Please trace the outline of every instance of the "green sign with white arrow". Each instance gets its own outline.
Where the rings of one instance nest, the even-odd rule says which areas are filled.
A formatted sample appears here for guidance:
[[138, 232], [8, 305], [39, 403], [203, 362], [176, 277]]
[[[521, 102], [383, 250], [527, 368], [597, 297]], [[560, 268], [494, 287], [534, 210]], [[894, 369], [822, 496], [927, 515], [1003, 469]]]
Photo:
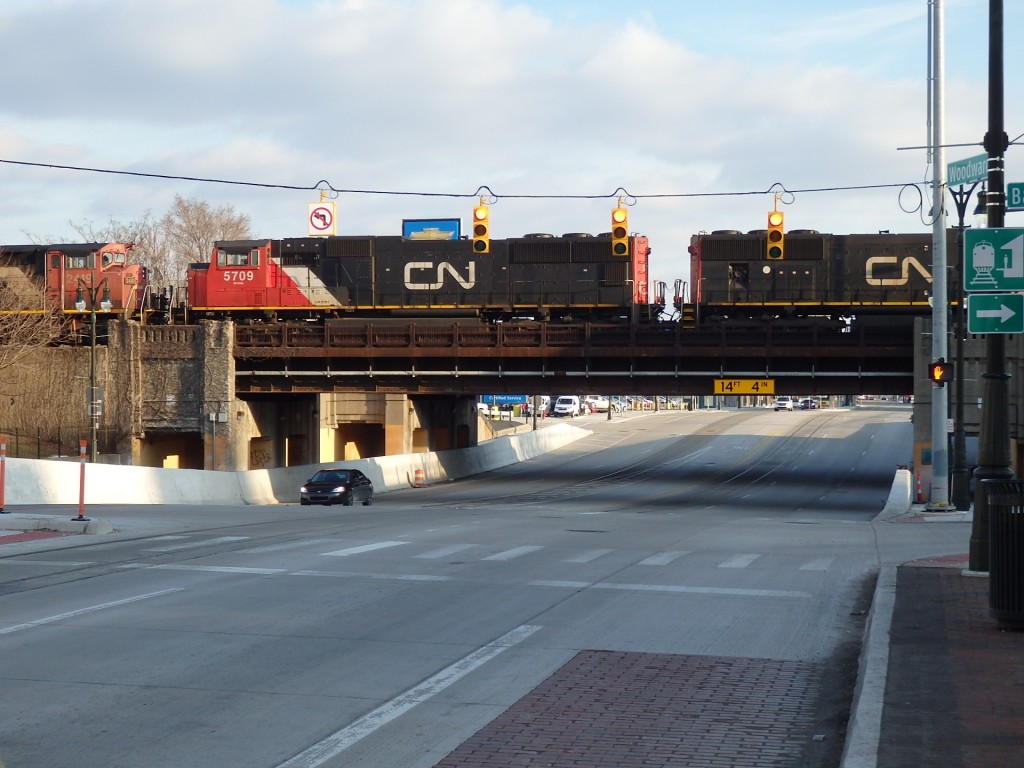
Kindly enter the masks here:
[[972, 334], [1009, 333], [1024, 333], [1024, 294], [1014, 293], [1012, 294], [970, 294], [967, 298], [968, 331]]

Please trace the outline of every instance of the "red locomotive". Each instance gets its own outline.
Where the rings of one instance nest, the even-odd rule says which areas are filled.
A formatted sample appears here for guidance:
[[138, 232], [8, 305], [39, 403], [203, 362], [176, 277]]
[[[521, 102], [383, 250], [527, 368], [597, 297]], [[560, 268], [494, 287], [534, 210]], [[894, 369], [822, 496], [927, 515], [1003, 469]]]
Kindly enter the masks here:
[[[131, 261], [132, 244], [119, 243], [41, 244], [0, 246], [0, 279], [7, 295], [1, 308], [5, 311], [37, 311], [46, 307], [55, 308], [67, 314], [79, 313], [84, 302], [84, 310], [98, 309], [128, 316], [136, 315], [144, 305], [148, 283], [146, 268]], [[104, 308], [109, 301], [109, 310]]]

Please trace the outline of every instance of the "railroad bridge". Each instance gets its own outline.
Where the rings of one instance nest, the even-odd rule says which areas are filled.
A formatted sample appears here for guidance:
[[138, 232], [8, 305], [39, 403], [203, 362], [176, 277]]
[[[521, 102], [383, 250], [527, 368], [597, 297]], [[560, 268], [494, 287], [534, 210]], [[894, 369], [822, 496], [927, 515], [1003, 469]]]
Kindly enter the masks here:
[[448, 322], [340, 321], [319, 325], [284, 324], [240, 325], [234, 329], [235, 388], [239, 395], [276, 393], [400, 391], [409, 394], [577, 394], [583, 392], [700, 396], [712, 394], [715, 379], [774, 379], [778, 391], [790, 394], [912, 393], [914, 372], [914, 319], [889, 319], [846, 325], [747, 323], [688, 329], [677, 323], [646, 325], [581, 323], [576, 324]]
[[[108, 342], [96, 348], [96, 382], [106, 393], [97, 443], [105, 460], [141, 465], [233, 470], [294, 465], [468, 447], [491, 436], [494, 424], [478, 417], [475, 401], [480, 394], [606, 394], [683, 396], [691, 407], [755, 405], [755, 398], [714, 397], [716, 380], [769, 379], [776, 393], [790, 395], [914, 395], [919, 409], [929, 405], [933, 386], [924, 380], [931, 344], [927, 319], [896, 317], [845, 326], [767, 322], [685, 328], [673, 323], [654, 325], [520, 322], [490, 325], [468, 320], [365, 321], [339, 320], [321, 324], [234, 324], [223, 320], [176, 326], [146, 326], [131, 322], [110, 322]], [[967, 340], [964, 370], [967, 386], [965, 423], [969, 435], [977, 430], [983, 338]], [[1011, 386], [1012, 436], [1019, 434], [1020, 394]], [[60, 365], [88, 372], [88, 347]], [[1021, 358], [1018, 336], [1008, 349], [1014, 373]], [[925, 441], [917, 432], [929, 429], [927, 417], [915, 419], [915, 444]]]

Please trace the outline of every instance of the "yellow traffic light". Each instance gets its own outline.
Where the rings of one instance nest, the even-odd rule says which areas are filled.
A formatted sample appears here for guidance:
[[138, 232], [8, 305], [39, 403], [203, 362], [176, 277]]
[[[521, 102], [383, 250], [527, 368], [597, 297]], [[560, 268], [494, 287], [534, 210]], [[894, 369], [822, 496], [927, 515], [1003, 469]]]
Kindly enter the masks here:
[[773, 260], [784, 259], [784, 216], [782, 212], [777, 210], [768, 213], [767, 246], [767, 258]]
[[490, 238], [489, 207], [482, 203], [473, 209], [472, 246], [474, 253], [487, 254], [490, 250]]
[[937, 387], [943, 387], [946, 382], [952, 380], [953, 376], [953, 364], [945, 361], [943, 357], [929, 364], [929, 378]]
[[612, 220], [612, 229], [611, 233], [612, 241], [612, 255], [617, 256], [629, 257], [630, 253], [628, 211], [620, 204], [611, 212]]

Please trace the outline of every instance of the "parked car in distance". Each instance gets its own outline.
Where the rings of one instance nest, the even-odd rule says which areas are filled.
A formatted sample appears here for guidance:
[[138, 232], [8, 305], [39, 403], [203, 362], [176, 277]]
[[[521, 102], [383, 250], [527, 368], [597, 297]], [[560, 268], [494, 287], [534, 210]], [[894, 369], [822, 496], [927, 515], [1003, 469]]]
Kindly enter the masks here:
[[609, 410], [610, 404], [609, 400], [607, 397], [599, 395], [586, 395], [583, 402], [590, 410], [605, 413]]
[[374, 491], [372, 482], [360, 470], [339, 468], [331, 468], [318, 470], [300, 489], [300, 505], [321, 504], [328, 505], [336, 503], [351, 506], [358, 500], [365, 506], [372, 505]]
[[792, 398], [785, 396], [781, 396], [776, 399], [773, 405], [774, 411], [779, 411], [781, 410], [794, 411], [794, 404]]
[[554, 404], [553, 415], [558, 416], [566, 416], [575, 417], [581, 413], [581, 407], [580, 397], [573, 395], [564, 395], [558, 397]]

